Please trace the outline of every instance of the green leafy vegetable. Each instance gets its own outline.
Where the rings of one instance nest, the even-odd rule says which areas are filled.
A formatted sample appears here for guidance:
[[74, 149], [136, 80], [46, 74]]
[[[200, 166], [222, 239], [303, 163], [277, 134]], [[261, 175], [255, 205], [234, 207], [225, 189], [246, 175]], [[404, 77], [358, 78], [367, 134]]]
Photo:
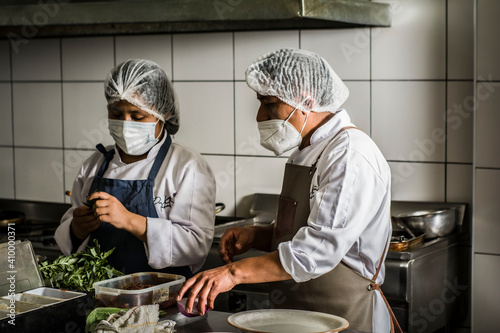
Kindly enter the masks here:
[[93, 283], [104, 280], [123, 275], [123, 273], [115, 269], [108, 264], [107, 258], [114, 250], [114, 248], [106, 252], [102, 252], [96, 239], [94, 242], [94, 247], [89, 246], [82, 252], [72, 254], [68, 256], [60, 256], [51, 263], [47, 260], [39, 264], [40, 270], [44, 278], [50, 280], [54, 287], [79, 291], [89, 291], [93, 290]]

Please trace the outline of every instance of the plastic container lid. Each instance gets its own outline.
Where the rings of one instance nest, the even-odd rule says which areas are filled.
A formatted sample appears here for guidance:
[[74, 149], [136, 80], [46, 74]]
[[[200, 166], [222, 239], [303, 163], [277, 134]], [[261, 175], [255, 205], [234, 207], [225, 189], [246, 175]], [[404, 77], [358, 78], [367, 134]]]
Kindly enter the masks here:
[[23, 292], [32, 289], [45, 286], [43, 278], [39, 269], [31, 242], [27, 240], [23, 241], [18, 240], [16, 241], [11, 241], [0, 244], [0, 296]]

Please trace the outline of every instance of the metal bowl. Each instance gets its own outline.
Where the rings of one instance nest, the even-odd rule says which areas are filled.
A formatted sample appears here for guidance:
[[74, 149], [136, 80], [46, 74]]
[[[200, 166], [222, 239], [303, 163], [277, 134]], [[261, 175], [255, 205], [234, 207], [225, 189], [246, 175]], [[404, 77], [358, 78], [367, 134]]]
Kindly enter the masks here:
[[457, 209], [453, 208], [446, 208], [444, 209], [424, 210], [400, 214], [392, 217], [395, 222], [400, 221], [410, 228], [413, 232], [425, 233], [425, 238], [427, 239], [446, 236], [452, 233], [455, 229], [457, 222]]

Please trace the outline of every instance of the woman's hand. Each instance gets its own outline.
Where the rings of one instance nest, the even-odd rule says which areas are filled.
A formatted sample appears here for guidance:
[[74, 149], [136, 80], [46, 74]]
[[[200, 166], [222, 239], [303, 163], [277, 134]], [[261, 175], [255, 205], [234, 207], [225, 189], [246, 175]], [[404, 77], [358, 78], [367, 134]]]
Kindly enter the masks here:
[[97, 220], [109, 223], [118, 229], [122, 229], [131, 233], [142, 241], [146, 241], [146, 233], [147, 221], [146, 217], [135, 214], [127, 210], [117, 198], [105, 192], [94, 192], [88, 197], [88, 201], [96, 199], [93, 208], [94, 214]]
[[214, 306], [214, 302], [218, 294], [231, 290], [236, 284], [235, 275], [232, 264], [201, 272], [197, 274], [185, 282], [177, 297], [177, 301], [181, 300], [188, 289], [191, 288], [186, 305], [186, 312], [190, 313], [192, 311], [194, 302], [198, 297], [198, 310], [204, 314], [207, 307], [213, 310]]
[[86, 206], [82, 206], [76, 208], [73, 212], [73, 219], [71, 224], [71, 228], [74, 235], [78, 238], [82, 240], [86, 239], [89, 234], [97, 229], [100, 225], [100, 221], [96, 217], [92, 209]]

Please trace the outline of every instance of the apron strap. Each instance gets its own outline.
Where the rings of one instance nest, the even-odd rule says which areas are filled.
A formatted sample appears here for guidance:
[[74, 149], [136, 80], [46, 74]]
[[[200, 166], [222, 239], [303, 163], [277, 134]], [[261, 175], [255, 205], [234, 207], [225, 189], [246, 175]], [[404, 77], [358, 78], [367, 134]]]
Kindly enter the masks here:
[[108, 151], [107, 152], [105, 148], [100, 142], [96, 147], [98, 151], [99, 151], [104, 155], [105, 159], [105, 160], [102, 164], [97, 174], [97, 176], [98, 176], [102, 177], [107, 169], [110, 161], [111, 161], [115, 153], [115, 151], [116, 150], [112, 149]]
[[388, 242], [389, 244], [389, 239], [388, 239], [385, 246], [378, 266], [375, 274], [372, 278], [373, 283], [370, 284], [369, 288], [373, 290], [378, 290], [380, 293], [385, 303], [388, 310], [390, 316], [391, 326], [391, 333], [401, 333], [403, 332], [392, 310], [386, 298], [381, 289], [380, 285], [375, 283], [377, 277], [380, 271], [387, 248]]
[[152, 165], [148, 178], [148, 180], [155, 182], [154, 181], [159, 170], [166, 156], [171, 145], [172, 141], [171, 137], [169, 133], [165, 131], [165, 133], [167, 137], [165, 141], [161, 147], [155, 159], [153, 166]]
[[389, 244], [389, 239], [388, 239], [384, 248], [384, 250], [380, 259], [380, 261], [375, 274], [372, 278], [373, 282], [374, 280], [375, 282], [378, 275], [383, 262], [384, 258], [387, 248], [388, 242]]
[[396, 317], [389, 304], [384, 294], [383, 293], [379, 284], [372, 284], [370, 285], [373, 290], [378, 290], [382, 296], [388, 310], [390, 316], [391, 326], [391, 333], [403, 333], [403, 332], [398, 322]]

